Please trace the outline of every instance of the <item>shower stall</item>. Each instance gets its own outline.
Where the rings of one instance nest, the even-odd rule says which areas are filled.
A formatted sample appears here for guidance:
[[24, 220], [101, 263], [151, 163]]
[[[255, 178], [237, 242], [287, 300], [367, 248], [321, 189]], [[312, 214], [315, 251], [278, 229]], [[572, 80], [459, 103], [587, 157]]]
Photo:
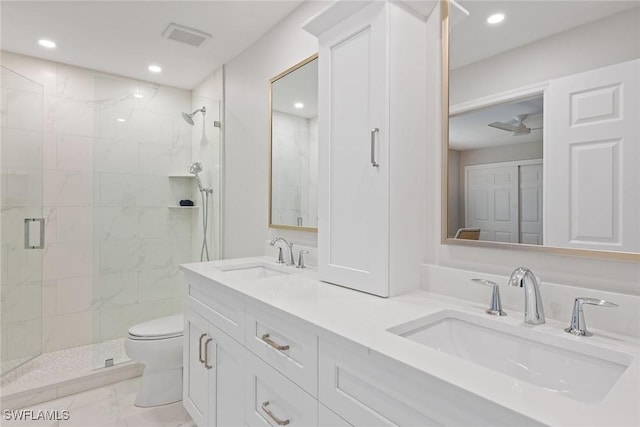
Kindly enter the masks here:
[[[75, 370], [90, 371], [128, 362], [123, 345], [129, 327], [139, 322], [182, 312], [183, 284], [179, 264], [200, 261], [204, 219], [208, 221], [206, 236], [211, 260], [220, 257], [220, 163], [221, 159], [220, 100], [188, 91], [3, 52], [2, 81], [1, 208], [2, 280], [0, 289], [2, 301], [0, 343], [4, 394], [13, 384], [31, 381], [38, 386], [47, 383], [46, 374]], [[205, 211], [198, 188], [198, 179], [209, 191], [209, 207]], [[188, 170], [193, 161], [203, 164], [197, 178]], [[182, 206], [180, 200], [193, 200], [193, 206]], [[188, 115], [193, 125], [182, 116], [183, 111], [195, 111]]]
[[5, 67], [1, 67], [2, 106], [1, 111], [1, 229], [2, 271], [0, 291], [1, 305], [0, 319], [1, 327], [1, 370], [3, 375], [42, 353], [42, 337], [43, 247], [44, 243], [43, 204], [43, 86]]

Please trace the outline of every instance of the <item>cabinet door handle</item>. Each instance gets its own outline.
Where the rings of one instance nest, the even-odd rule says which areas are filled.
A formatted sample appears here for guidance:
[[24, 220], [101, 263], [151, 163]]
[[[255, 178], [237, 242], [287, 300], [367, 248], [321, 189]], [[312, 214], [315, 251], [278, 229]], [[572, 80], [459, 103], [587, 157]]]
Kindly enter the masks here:
[[289, 419], [283, 420], [280, 419], [273, 414], [268, 408], [270, 402], [268, 401], [262, 403], [261, 407], [264, 412], [278, 425], [282, 426], [287, 425], [291, 422], [290, 421]]
[[200, 335], [199, 342], [199, 362], [203, 364], [205, 363], [205, 361], [202, 357], [202, 339], [208, 334], [204, 333]]
[[379, 128], [374, 128], [371, 130], [370, 141], [370, 160], [372, 167], [377, 167], [380, 165], [376, 162], [375, 153], [375, 148], [376, 134], [379, 134]]
[[280, 345], [270, 339], [270, 335], [268, 334], [264, 334], [260, 339], [275, 349], [279, 351], [282, 351], [289, 350], [290, 346], [288, 345]]
[[204, 364], [207, 369], [211, 369], [213, 366], [208, 364], [208, 344], [214, 340], [212, 338], [208, 338], [205, 342], [204, 347]]

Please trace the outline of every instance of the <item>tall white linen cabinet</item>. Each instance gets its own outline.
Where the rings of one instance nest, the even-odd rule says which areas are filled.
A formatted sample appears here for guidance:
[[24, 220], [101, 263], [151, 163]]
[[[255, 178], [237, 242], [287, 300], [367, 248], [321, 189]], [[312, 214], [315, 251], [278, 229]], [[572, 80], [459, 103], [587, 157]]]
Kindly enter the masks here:
[[427, 39], [426, 17], [402, 3], [386, 1], [338, 2], [308, 21], [303, 28], [319, 38], [319, 189], [318, 212], [318, 269], [321, 280], [384, 297], [392, 296], [418, 289], [420, 267], [424, 250], [426, 191], [425, 163], [426, 157], [426, 112], [427, 96], [440, 96], [426, 93], [427, 79]]

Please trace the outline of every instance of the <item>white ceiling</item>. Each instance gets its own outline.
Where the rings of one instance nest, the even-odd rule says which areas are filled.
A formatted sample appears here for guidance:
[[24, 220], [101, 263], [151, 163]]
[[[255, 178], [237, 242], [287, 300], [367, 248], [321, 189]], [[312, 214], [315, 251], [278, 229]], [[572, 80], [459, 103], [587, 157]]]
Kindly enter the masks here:
[[[543, 141], [542, 129], [533, 130], [536, 128], [541, 128], [543, 124], [543, 97], [541, 95], [533, 98], [505, 103], [479, 109], [457, 115], [450, 118], [449, 145], [452, 150], [466, 150]], [[532, 129], [530, 134], [514, 136], [511, 132], [489, 127], [488, 123], [499, 122], [508, 122], [521, 114], [530, 114], [524, 121], [524, 124]]]
[[[279, 111], [301, 117], [308, 118], [318, 117], [318, 61], [317, 59], [310, 62], [277, 80], [272, 85], [272, 107], [275, 111]], [[297, 102], [303, 103], [304, 107], [301, 110], [294, 107]]]
[[[458, 19], [451, 29], [450, 66], [453, 69], [481, 60], [583, 24], [585, 24], [640, 5], [639, 0], [627, 1], [604, 0], [598, 1], [578, 1], [574, 0], [494, 1], [460, 0], [457, 2], [469, 12], [469, 16], [462, 18], [462, 14], [457, 14]], [[501, 24], [490, 26], [485, 20], [491, 15], [499, 12], [505, 14], [505, 19]]]
[[[268, 0], [254, 1], [244, 0], [212, 1], [3, 1], [1, 3], [1, 46], [4, 50], [181, 88], [192, 89], [212, 72], [250, 46], [278, 22], [301, 4], [302, 0]], [[212, 34], [211, 39], [196, 47], [163, 38], [161, 34], [171, 22]], [[49, 51], [39, 46], [36, 41], [42, 38], [52, 39], [59, 46]], [[160, 74], [150, 73], [146, 68], [151, 64], [158, 64], [164, 69]]]

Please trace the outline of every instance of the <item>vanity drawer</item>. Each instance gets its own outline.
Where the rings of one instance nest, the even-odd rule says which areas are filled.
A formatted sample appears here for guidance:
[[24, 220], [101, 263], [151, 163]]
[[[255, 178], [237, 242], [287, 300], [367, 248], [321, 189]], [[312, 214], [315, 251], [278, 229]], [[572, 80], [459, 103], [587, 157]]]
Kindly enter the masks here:
[[351, 427], [352, 425], [340, 417], [332, 411], [322, 404], [318, 404], [319, 412], [319, 421], [318, 425], [321, 427]]
[[215, 282], [185, 271], [186, 295], [185, 304], [212, 324], [239, 342], [244, 343], [244, 302], [241, 296], [230, 291], [225, 287]]
[[292, 427], [297, 426], [318, 426], [318, 403], [315, 399], [253, 354], [247, 353], [247, 360], [245, 392], [245, 422], [249, 427], [260, 426], [270, 426], [287, 425]]
[[517, 426], [541, 425], [529, 419], [443, 381], [361, 346], [336, 338], [330, 340], [320, 336], [319, 347], [319, 401], [349, 423], [356, 426], [396, 426], [400, 425], [415, 426], [467, 425]]
[[245, 330], [245, 346], [277, 370], [315, 397], [317, 396], [317, 335], [298, 325], [293, 318], [257, 304], [248, 303], [246, 307]]

